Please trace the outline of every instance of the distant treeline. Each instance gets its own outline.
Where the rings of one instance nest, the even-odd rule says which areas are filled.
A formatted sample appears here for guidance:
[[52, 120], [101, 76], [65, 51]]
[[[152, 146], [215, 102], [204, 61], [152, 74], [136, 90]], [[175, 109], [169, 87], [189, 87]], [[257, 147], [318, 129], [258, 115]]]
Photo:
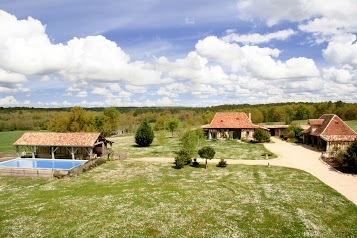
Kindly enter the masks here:
[[[156, 130], [160, 130], [165, 128], [165, 123], [168, 119], [173, 118], [179, 119], [181, 123], [181, 127], [192, 127], [207, 124], [211, 121], [216, 112], [235, 111], [251, 112], [253, 123], [278, 122], [289, 124], [294, 120], [304, 120], [312, 118], [318, 118], [323, 114], [331, 113], [336, 114], [344, 120], [357, 120], [357, 103], [347, 103], [340, 101], [335, 102], [303, 103], [305, 102], [291, 103], [261, 104], [255, 105], [244, 104], [236, 105], [225, 105], [195, 108], [186, 107], [116, 107], [109, 110], [105, 108], [80, 108], [81, 113], [85, 113], [87, 124], [80, 130], [95, 131], [114, 129], [124, 130], [130, 133], [135, 131], [139, 123], [145, 120], [153, 124]], [[45, 130], [70, 131], [76, 127], [73, 123], [77, 115], [72, 111], [79, 111], [72, 108], [29, 108], [25, 107], [3, 108], [0, 107], [0, 131], [25, 130]], [[116, 109], [115, 115], [116, 119], [112, 118], [108, 120]], [[66, 126], [63, 126], [66, 122], [70, 123]], [[115, 127], [108, 125], [115, 123]]]

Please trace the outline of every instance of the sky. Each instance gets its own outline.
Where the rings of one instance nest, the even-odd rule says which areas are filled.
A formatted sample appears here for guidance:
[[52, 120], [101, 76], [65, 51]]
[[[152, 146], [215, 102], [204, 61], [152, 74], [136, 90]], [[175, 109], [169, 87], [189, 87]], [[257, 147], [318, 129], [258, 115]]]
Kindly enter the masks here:
[[357, 102], [357, 5], [354, 0], [197, 0], [130, 0], [35, 0], [1, 0], [0, 5], [0, 107], [65, 107], [80, 106], [85, 107], [172, 106], [200, 107], [227, 104], [259, 104], [285, 102], [309, 102], [332, 101]]

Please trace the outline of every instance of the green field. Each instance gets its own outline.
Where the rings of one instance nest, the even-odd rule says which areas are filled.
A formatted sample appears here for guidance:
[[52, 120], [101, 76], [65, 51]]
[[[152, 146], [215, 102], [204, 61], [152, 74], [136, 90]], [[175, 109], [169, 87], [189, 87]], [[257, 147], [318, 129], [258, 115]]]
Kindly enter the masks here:
[[15, 148], [12, 144], [26, 132], [24, 131], [11, 131], [7, 132], [0, 132], [0, 152], [15, 152]]
[[[161, 145], [158, 142], [156, 137], [152, 144], [148, 147], [138, 147], [135, 143], [134, 136], [125, 136], [123, 137], [113, 137], [108, 140], [114, 141], [113, 148], [114, 152], [126, 152], [129, 158], [156, 157], [175, 157], [176, 153], [179, 149], [179, 141], [178, 136], [172, 137], [167, 137], [165, 143]], [[226, 141], [206, 141], [200, 146], [208, 145], [212, 146], [216, 151], [215, 159], [241, 159], [250, 160], [265, 159], [265, 156], [262, 156], [262, 154], [270, 153], [264, 146], [263, 144], [257, 144], [251, 143], [241, 142], [234, 140], [230, 140]], [[269, 158], [269, 159], [277, 157], [273, 154]], [[198, 153], [195, 157], [199, 157]]]
[[347, 123], [353, 130], [357, 132], [357, 120], [352, 120], [354, 121], [346, 121], [346, 125]]
[[357, 207], [338, 193], [309, 174], [298, 170], [279, 167], [230, 165], [226, 168], [220, 168], [210, 165], [208, 170], [190, 167], [179, 170], [172, 168], [172, 164], [149, 163], [128, 161], [111, 161], [76, 177], [61, 179], [36, 179], [5, 177], [0, 177], [0, 237], [214, 237], [354, 237], [357, 233]]

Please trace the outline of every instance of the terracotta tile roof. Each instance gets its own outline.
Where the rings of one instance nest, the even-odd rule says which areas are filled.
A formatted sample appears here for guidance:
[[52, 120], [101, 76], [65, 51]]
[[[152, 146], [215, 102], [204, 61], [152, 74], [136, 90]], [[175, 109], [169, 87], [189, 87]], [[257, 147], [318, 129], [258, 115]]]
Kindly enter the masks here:
[[259, 128], [259, 126], [252, 124], [247, 115], [243, 112], [218, 112], [220, 113], [216, 113], [210, 124], [207, 128], [216, 129], [250, 129]]
[[97, 140], [100, 136], [100, 133], [58, 133], [48, 132], [50, 133], [42, 132], [25, 132], [13, 145], [18, 146], [22, 145], [23, 146], [64, 146], [87, 147], [93, 147]]
[[323, 124], [324, 120], [325, 119], [309, 119], [308, 122], [309, 125], [312, 126], [319, 126]]
[[321, 124], [318, 127], [311, 135], [315, 136], [319, 136], [323, 139], [327, 141], [352, 141], [356, 139], [357, 139], [357, 133], [346, 124], [341, 118], [334, 114], [324, 114], [317, 120], [323, 120]]

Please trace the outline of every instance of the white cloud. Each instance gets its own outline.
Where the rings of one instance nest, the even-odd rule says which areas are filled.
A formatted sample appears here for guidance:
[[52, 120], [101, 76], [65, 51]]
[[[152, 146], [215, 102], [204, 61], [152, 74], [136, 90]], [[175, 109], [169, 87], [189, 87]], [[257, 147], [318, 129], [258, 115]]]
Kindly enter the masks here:
[[172, 101], [167, 97], [162, 98], [157, 100], [158, 105], [163, 106], [167, 106], [172, 104]]
[[235, 33], [231, 33], [221, 38], [225, 41], [228, 42], [239, 42], [245, 44], [258, 44], [270, 42], [272, 40], [285, 40], [296, 33], [294, 30], [290, 29], [285, 29], [287, 30], [283, 30], [271, 33], [265, 34], [257, 34], [259, 33], [241, 35]]
[[79, 92], [78, 92], [76, 96], [79, 97], [87, 97], [88, 93], [85, 91], [81, 91]]
[[142, 86], [135, 86], [131, 85], [127, 85], [125, 86], [126, 90], [127, 90], [132, 93], [145, 93], [147, 92], [147, 88]]
[[330, 62], [341, 66], [347, 64], [353, 66], [356, 70], [357, 68], [357, 46], [356, 39], [357, 39], [356, 35], [352, 34], [346, 34], [342, 35], [338, 35], [333, 38], [329, 43], [327, 47], [323, 52], [323, 56]]
[[166, 57], [160, 57], [157, 61], [156, 67], [161, 71], [166, 73], [170, 79], [185, 80], [189, 80], [190, 82], [197, 83], [226, 84], [228, 77], [223, 70], [221, 66], [217, 65], [211, 66], [208, 65], [208, 60], [198, 55], [197, 52], [191, 52], [183, 59], [178, 59], [174, 62], [170, 62]]
[[238, 3], [238, 11], [241, 19], [251, 21], [258, 18], [263, 19], [269, 27], [277, 24], [282, 21], [287, 20], [293, 22], [300, 22], [299, 29], [308, 32], [322, 34], [333, 34], [347, 32], [357, 32], [357, 23], [356, 19], [357, 5], [354, 0], [341, 0], [337, 1], [329, 0], [328, 1], [324, 0], [240, 0]]
[[293, 79], [319, 76], [319, 72], [313, 60], [302, 57], [289, 59], [285, 62], [278, 60], [274, 60], [273, 57], [277, 57], [279, 55], [280, 51], [276, 49], [266, 48], [260, 48], [256, 46], [252, 46], [246, 45], [242, 47], [233, 43], [228, 43], [221, 40], [214, 36], [211, 36], [199, 41], [196, 45], [196, 49], [199, 54], [206, 58], [211, 59], [228, 66], [235, 72], [239, 72], [241, 71], [249, 74], [255, 77], [270, 79], [276, 79], [289, 78]]
[[346, 84], [353, 83], [352, 80], [353, 78], [356, 79], [356, 84], [357, 82], [357, 74], [355, 73], [351, 73], [348, 69], [331, 67], [332, 68], [325, 69], [323, 70], [324, 76], [324, 78], [335, 82], [337, 83]]
[[43, 75], [55, 74], [60, 75], [63, 79], [72, 81], [103, 82], [111, 83], [114, 82], [121, 82], [132, 85], [149, 85], [153, 84], [166, 83], [167, 79], [161, 79], [161, 72], [153, 69], [151, 65], [141, 61], [130, 62], [130, 57], [114, 42], [109, 40], [102, 36], [90, 36], [83, 38], [74, 38], [65, 44], [52, 44], [45, 32], [45, 26], [41, 22], [30, 17], [24, 20], [19, 20], [15, 17], [1, 10], [0, 11], [0, 77], [2, 72], [7, 72], [8, 75], [12, 76], [13, 80], [24, 81], [25, 77], [20, 75], [37, 75], [47, 80], [50, 80]]
[[11, 106], [17, 106], [21, 104], [12, 96], [8, 96], [4, 98], [0, 98], [0, 106], [6, 107]]
[[163, 87], [160, 87], [158, 91], [157, 90], [158, 95], [163, 95], [171, 97], [175, 97], [176, 98], [183, 94], [187, 93], [189, 90], [189, 86], [184, 85], [186, 84], [178, 83], [171, 83], [173, 84], [169, 84]]

